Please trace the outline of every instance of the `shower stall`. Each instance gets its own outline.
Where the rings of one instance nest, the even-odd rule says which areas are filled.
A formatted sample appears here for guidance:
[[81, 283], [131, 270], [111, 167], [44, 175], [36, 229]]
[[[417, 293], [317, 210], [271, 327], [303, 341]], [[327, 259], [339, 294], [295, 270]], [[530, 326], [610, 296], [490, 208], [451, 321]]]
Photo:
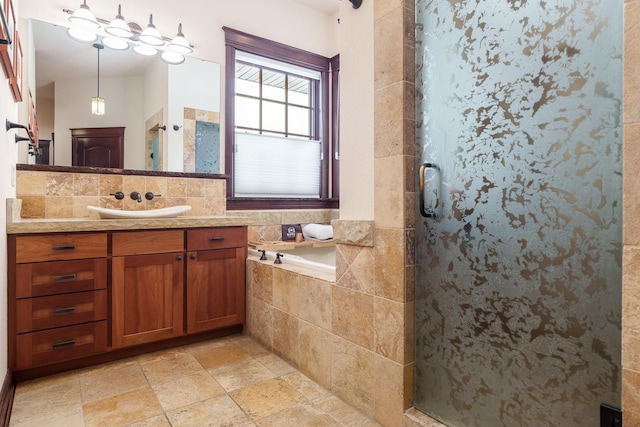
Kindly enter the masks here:
[[496, 1], [416, 0], [416, 134], [421, 206], [416, 216], [415, 407], [450, 426], [599, 426], [601, 404], [621, 407], [620, 335], [621, 331], [622, 175], [622, 0], [500, 0]]

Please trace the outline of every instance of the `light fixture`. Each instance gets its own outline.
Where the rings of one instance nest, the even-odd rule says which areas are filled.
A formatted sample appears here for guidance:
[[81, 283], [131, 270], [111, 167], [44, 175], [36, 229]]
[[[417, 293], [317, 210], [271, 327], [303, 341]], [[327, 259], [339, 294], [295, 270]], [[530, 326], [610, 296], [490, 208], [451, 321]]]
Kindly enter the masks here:
[[167, 47], [175, 52], [182, 54], [186, 54], [194, 51], [184, 36], [182, 32], [182, 26], [181, 22], [178, 26], [178, 32], [176, 36], [168, 43]]
[[143, 44], [136, 44], [133, 48], [134, 51], [139, 54], [145, 56], [151, 56], [155, 55], [158, 51], [154, 47]]
[[101, 44], [97, 43], [93, 45], [97, 50], [97, 97], [92, 97], [91, 104], [92, 110], [92, 114], [97, 115], [105, 115], [105, 99], [100, 97], [99, 89], [100, 85], [99, 86], [100, 68], [100, 50], [105, 47]]
[[129, 44], [125, 39], [112, 36], [109, 36], [102, 39], [102, 44], [103, 44], [107, 47], [114, 50], [125, 50], [129, 48]]
[[83, 27], [90, 28], [99, 28], [100, 26], [96, 18], [90, 10], [86, 4], [86, 0], [83, 0], [83, 4], [81, 4], [79, 9], [74, 12], [68, 19], [73, 23]]
[[111, 21], [107, 27], [105, 27], [105, 32], [113, 36], [124, 38], [131, 38], [133, 35], [133, 33], [125, 21], [121, 13], [121, 6], [119, 3], [118, 8], [118, 13], [115, 19]]
[[150, 14], [149, 23], [147, 27], [143, 31], [138, 38], [140, 42], [153, 46], [161, 46], [165, 43], [161, 35], [154, 25], [153, 22], [153, 16], [154, 15]]
[[169, 64], [174, 65], [180, 64], [184, 62], [185, 61], [185, 57], [183, 55], [179, 53], [166, 50], [161, 55], [162, 60]]
[[94, 33], [78, 28], [70, 28], [66, 31], [68, 35], [75, 40], [86, 43], [93, 43], [98, 39], [98, 35]]

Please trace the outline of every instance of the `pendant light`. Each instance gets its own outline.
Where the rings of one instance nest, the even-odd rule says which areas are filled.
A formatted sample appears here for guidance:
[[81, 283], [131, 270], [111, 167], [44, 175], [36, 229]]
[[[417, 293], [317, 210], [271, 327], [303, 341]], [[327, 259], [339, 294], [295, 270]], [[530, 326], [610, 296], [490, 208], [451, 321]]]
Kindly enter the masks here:
[[121, 6], [119, 3], [118, 8], [118, 13], [115, 19], [111, 21], [107, 27], [105, 28], [105, 32], [113, 36], [124, 38], [131, 38], [133, 35], [133, 33], [125, 21], [121, 13]]
[[164, 40], [159, 32], [153, 24], [153, 16], [154, 15], [150, 14], [149, 23], [148, 25], [139, 36], [139, 41], [148, 45], [155, 46], [161, 46], [164, 44]]
[[97, 43], [93, 45], [97, 50], [97, 97], [92, 97], [91, 104], [92, 110], [92, 114], [97, 115], [105, 115], [105, 102], [104, 98], [101, 98], [99, 92], [100, 63], [100, 50], [105, 47], [101, 44]]
[[68, 20], [77, 25], [87, 28], [99, 28], [100, 26], [96, 18], [90, 10], [86, 3], [86, 0], [84, 0], [79, 9], [74, 12], [71, 16], [69, 16]]

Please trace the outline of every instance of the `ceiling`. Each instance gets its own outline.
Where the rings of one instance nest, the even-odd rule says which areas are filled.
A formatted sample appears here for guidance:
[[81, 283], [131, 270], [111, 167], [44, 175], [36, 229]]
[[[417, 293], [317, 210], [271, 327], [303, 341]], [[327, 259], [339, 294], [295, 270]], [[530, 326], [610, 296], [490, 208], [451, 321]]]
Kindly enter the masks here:
[[319, 11], [327, 14], [332, 15], [338, 13], [341, 0], [291, 0], [300, 4]]

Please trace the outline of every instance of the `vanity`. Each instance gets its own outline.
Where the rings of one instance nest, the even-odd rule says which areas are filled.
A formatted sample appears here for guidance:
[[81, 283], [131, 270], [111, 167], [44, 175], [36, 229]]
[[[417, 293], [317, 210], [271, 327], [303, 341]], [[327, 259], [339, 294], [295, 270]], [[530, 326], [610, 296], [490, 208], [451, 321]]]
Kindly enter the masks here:
[[9, 368], [17, 381], [188, 343], [241, 332], [245, 321], [245, 263], [247, 255], [247, 218], [221, 216], [217, 217], [184, 217], [160, 219], [60, 219], [8, 220], [8, 314]]

